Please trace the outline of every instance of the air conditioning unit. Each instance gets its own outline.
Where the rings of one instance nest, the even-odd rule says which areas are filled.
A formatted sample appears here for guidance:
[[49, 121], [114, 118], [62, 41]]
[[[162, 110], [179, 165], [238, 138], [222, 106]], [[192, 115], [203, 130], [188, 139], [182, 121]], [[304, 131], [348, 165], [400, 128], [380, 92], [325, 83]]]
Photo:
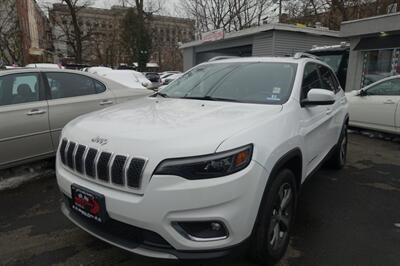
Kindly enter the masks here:
[[393, 3], [389, 5], [388, 4], [387, 11], [388, 15], [389, 14], [398, 12], [397, 11], [397, 3]]

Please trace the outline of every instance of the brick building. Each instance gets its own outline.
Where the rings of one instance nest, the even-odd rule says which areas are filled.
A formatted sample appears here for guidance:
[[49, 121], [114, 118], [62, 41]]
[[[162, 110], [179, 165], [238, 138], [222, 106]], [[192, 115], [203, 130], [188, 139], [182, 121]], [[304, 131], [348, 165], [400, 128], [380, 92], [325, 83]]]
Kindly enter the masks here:
[[14, 64], [23, 65], [36, 62], [53, 62], [53, 57], [52, 53], [53, 49], [51, 29], [49, 21], [35, 0], [2, 0], [0, 3], [0, 17], [1, 23], [4, 27], [0, 27], [0, 49], [3, 51], [0, 54], [1, 59], [7, 64]]
[[48, 19], [35, 0], [16, 0], [17, 12], [21, 34], [22, 54], [24, 63], [45, 62], [53, 62], [53, 48], [51, 27]]
[[[120, 6], [114, 6], [110, 9], [105, 9], [88, 7], [80, 9], [78, 13], [78, 22], [82, 32], [83, 40], [83, 63], [93, 65], [104, 65], [115, 66], [122, 63], [131, 64], [135, 62], [129, 62], [129, 58], [121, 44], [120, 38], [123, 27], [122, 25], [127, 9]], [[149, 62], [156, 63], [160, 66], [160, 70], [182, 69], [182, 56], [178, 48], [180, 43], [191, 41], [194, 37], [194, 21], [187, 19], [154, 15], [150, 21], [150, 32], [152, 40], [152, 51]], [[53, 27], [54, 43], [59, 58], [69, 62], [74, 62], [74, 51], [72, 46], [68, 44], [68, 39], [67, 35], [73, 31], [69, 11], [65, 5], [61, 4], [54, 4], [49, 13], [50, 20]]]

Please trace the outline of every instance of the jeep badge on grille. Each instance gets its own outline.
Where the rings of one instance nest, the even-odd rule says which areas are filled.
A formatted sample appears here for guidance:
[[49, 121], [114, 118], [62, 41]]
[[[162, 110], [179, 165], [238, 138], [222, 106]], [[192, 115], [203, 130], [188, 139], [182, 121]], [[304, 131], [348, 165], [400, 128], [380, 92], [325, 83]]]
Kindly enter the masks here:
[[91, 139], [92, 142], [98, 144], [102, 145], [103, 146], [107, 144], [108, 143], [108, 139], [99, 137], [99, 136], [96, 137]]

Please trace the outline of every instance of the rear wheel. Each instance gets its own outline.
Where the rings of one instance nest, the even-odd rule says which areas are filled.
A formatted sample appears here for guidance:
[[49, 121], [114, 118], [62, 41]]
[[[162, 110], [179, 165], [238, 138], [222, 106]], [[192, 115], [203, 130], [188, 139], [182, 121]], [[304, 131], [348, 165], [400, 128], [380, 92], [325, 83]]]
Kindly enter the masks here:
[[272, 265], [282, 258], [285, 253], [289, 243], [291, 229], [295, 213], [297, 196], [295, 176], [290, 170], [286, 169], [280, 171], [265, 194], [261, 203], [260, 209], [257, 221], [253, 230], [250, 254], [255, 261], [261, 265]]

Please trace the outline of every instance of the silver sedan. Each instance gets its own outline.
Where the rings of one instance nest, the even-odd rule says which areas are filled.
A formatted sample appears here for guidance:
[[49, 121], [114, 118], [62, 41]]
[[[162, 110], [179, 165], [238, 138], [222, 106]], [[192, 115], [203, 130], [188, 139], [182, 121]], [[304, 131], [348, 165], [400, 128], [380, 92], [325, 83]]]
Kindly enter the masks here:
[[81, 115], [125, 101], [149, 95], [151, 91], [142, 88], [134, 89], [130, 88], [101, 77], [87, 73], [67, 70], [45, 69], [19, 69], [0, 72], [0, 170], [5, 168], [53, 156], [58, 146], [59, 138], [62, 128], [71, 120]]

